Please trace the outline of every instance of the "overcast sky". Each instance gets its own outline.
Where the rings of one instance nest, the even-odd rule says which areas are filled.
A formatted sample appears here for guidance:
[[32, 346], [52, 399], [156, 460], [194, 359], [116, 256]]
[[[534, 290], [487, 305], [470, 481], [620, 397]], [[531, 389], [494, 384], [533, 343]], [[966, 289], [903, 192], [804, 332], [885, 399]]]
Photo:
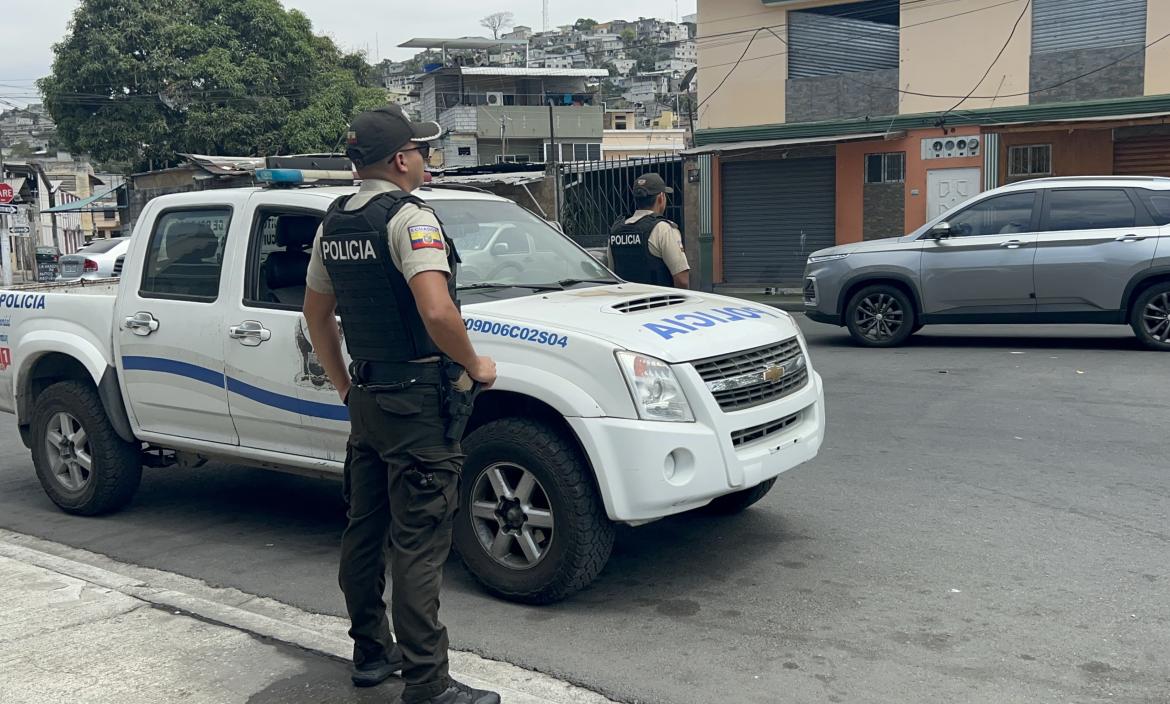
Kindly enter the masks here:
[[[440, 37], [483, 36], [488, 32], [477, 23], [480, 18], [494, 11], [512, 10], [516, 23], [540, 29], [542, 22], [542, 0], [432, 0], [428, 2], [407, 2], [403, 0], [283, 0], [285, 6], [303, 11], [312, 20], [316, 32], [330, 34], [343, 48], [368, 50], [370, 60], [408, 58], [416, 51], [395, 48], [397, 44], [415, 36]], [[36, 100], [34, 80], [49, 73], [52, 59], [52, 45], [64, 36], [67, 23], [80, 0], [38, 0], [34, 2], [22, 2], [4, 14], [0, 29], [0, 111], [9, 106], [5, 101], [21, 104]], [[672, 19], [695, 12], [695, 0], [550, 0], [550, 25], [569, 24], [582, 15], [602, 21], [614, 19], [632, 19], [642, 16]]]

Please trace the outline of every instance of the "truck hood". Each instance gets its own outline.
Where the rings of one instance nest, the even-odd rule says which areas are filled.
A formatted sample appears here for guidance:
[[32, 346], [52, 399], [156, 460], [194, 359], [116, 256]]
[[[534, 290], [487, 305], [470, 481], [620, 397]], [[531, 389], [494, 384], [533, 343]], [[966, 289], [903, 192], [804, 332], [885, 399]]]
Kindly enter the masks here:
[[607, 341], [618, 347], [649, 355], [673, 363], [686, 362], [763, 346], [796, 336], [797, 328], [789, 314], [764, 304], [719, 295], [627, 283], [554, 292], [468, 305], [464, 309], [465, 318], [479, 317], [504, 322], [521, 322], [564, 334], [588, 336]]

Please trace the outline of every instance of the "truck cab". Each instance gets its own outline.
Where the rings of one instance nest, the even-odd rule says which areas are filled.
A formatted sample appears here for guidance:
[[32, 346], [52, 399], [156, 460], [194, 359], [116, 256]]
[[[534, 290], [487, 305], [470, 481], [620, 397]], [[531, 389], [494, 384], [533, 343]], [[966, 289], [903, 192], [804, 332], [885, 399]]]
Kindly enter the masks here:
[[[535, 604], [558, 600], [591, 583], [611, 553], [616, 523], [635, 525], [706, 506], [728, 512], [740, 511], [764, 496], [778, 475], [817, 456], [825, 422], [822, 381], [812, 368], [802, 336], [788, 313], [728, 297], [625, 283], [554, 227], [506, 199], [473, 190], [426, 187], [416, 192], [437, 214], [458, 248], [468, 250], [459, 280], [463, 319], [477, 351], [497, 359], [499, 382], [480, 397], [464, 437], [465, 463], [454, 544], [471, 573], [494, 595]], [[0, 293], [0, 316], [9, 326], [10, 365], [0, 371], [0, 409], [15, 413], [46, 493], [64, 510], [89, 514], [114, 510], [132, 498], [144, 464], [189, 466], [210, 459], [323, 476], [340, 476], [349, 428], [347, 411], [314, 356], [301, 312], [312, 241], [327, 208], [352, 185], [214, 190], [158, 197], [148, 203], [137, 223], [119, 280]]]

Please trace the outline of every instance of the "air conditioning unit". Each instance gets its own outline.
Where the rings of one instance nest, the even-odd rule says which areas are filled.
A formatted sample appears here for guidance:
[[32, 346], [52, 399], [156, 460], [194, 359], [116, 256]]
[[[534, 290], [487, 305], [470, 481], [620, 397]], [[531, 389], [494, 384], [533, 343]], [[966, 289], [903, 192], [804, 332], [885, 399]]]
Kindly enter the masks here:
[[977, 136], [946, 136], [948, 137], [927, 138], [922, 140], [922, 159], [926, 160], [950, 158], [975, 157], [981, 155], [981, 138]]
[[502, 106], [504, 103], [504, 92], [487, 92], [486, 97], [487, 105], [492, 106]]

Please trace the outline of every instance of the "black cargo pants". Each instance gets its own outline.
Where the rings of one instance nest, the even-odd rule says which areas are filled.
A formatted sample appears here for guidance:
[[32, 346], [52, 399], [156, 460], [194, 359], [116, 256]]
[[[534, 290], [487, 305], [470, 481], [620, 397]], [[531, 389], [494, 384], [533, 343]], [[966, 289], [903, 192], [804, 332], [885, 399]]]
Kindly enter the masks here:
[[339, 583], [344, 593], [351, 624], [355, 664], [381, 659], [393, 649], [384, 600], [387, 545], [391, 552], [392, 612], [394, 632], [404, 657], [405, 702], [434, 697], [448, 687], [448, 639], [446, 629], [438, 620], [439, 598], [443, 569], [452, 542], [452, 518], [458, 504], [459, 473], [464, 459], [459, 444], [446, 441], [438, 387], [417, 384], [399, 391], [374, 393], [355, 385], [347, 399], [352, 425], [345, 468], [343, 489], [348, 507], [348, 526], [343, 534]]

